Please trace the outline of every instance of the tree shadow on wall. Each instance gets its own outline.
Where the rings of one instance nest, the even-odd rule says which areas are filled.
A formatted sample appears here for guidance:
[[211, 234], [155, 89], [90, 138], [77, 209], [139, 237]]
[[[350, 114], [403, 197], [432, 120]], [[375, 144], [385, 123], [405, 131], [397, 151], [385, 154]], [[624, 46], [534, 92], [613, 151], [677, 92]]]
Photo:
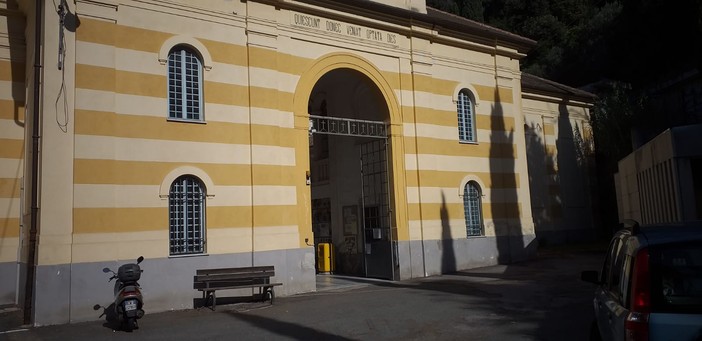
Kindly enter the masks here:
[[546, 235], [549, 231], [553, 231], [560, 222], [562, 213], [560, 208], [562, 199], [557, 187], [553, 185], [557, 183], [557, 174], [554, 154], [547, 146], [544, 136], [546, 131], [545, 127], [540, 123], [525, 124], [525, 130], [530, 193], [531, 197], [532, 215], [535, 225], [535, 232], [539, 242], [545, 244], [550, 243], [550, 239]]
[[442, 272], [443, 274], [455, 272], [457, 269], [454, 241], [451, 234], [450, 224], [450, 220], [446, 203], [445, 195], [442, 190], [441, 197], [442, 201], [440, 211], [440, 215], [442, 231], [442, 256], [441, 260]]
[[528, 259], [529, 252], [528, 248], [535, 247], [535, 245], [525, 245], [524, 237], [522, 231], [520, 209], [518, 191], [518, 186], [526, 186], [519, 183], [516, 164], [517, 153], [514, 144], [514, 126], [509, 127], [502, 103], [499, 87], [496, 87], [494, 92], [495, 100], [490, 117], [490, 125], [491, 129], [489, 155], [490, 185], [490, 198], [489, 202], [491, 216], [496, 237], [498, 263], [505, 264]]
[[558, 133], [556, 144], [557, 150], [556, 159], [557, 174], [556, 181], [562, 200], [561, 206], [562, 214], [562, 224], [561, 229], [565, 232], [559, 241], [567, 243], [594, 239], [594, 234], [590, 234], [593, 230], [593, 212], [590, 200], [592, 188], [589, 174], [586, 145], [581, 132], [580, 124], [571, 122], [571, 117], [566, 104], [559, 104]]
[[589, 130], [576, 120], [573, 125], [567, 106], [561, 102], [557, 120], [557, 134], [554, 142], [547, 141], [547, 123], [537, 123], [525, 124], [525, 130], [532, 212], [535, 225], [535, 232], [540, 245], [558, 244], [593, 240], [596, 236], [593, 227], [598, 215], [592, 199], [596, 191], [596, 184], [593, 154], [592, 136]]

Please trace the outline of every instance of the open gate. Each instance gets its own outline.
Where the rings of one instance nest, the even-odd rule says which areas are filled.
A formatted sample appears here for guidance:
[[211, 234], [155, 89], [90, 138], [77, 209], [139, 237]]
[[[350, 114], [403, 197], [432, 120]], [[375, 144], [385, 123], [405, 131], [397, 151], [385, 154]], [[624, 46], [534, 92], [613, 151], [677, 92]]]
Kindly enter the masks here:
[[395, 280], [395, 270], [397, 263], [396, 244], [393, 240], [391, 225], [391, 219], [392, 209], [389, 192], [390, 186], [388, 164], [389, 157], [388, 142], [388, 131], [386, 122], [310, 115], [309, 134], [321, 134], [347, 136], [372, 138], [373, 140], [358, 145], [360, 168], [361, 185], [363, 255], [364, 271], [366, 277], [389, 279]]

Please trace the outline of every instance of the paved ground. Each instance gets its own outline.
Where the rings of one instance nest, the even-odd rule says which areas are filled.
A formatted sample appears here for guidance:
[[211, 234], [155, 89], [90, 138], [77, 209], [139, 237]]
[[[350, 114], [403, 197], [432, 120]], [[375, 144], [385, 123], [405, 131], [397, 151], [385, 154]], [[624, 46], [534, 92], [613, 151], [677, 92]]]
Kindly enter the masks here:
[[109, 325], [100, 321], [69, 325], [33, 328], [23, 331], [12, 319], [17, 313], [0, 313], [0, 340], [88, 340], [101, 339], [190, 340], [459, 340], [586, 340], [592, 318], [591, 301], [594, 287], [579, 280], [581, 270], [598, 269], [604, 254], [598, 251], [567, 252], [551, 250], [541, 253], [536, 260], [516, 265], [487, 267], [443, 276], [400, 282], [371, 281], [353, 278], [336, 279], [337, 286], [321, 276], [320, 292], [280, 298], [272, 306], [255, 303], [222, 306], [215, 312], [204, 309], [148, 314], [140, 321], [140, 329], [132, 333], [113, 331]]

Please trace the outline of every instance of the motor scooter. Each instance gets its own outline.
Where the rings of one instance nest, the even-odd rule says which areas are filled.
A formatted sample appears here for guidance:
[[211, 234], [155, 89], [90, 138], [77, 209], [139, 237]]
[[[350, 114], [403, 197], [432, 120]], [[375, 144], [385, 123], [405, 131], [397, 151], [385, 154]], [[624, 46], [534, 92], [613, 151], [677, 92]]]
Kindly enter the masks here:
[[103, 273], [113, 273], [108, 282], [116, 279], [114, 290], [114, 304], [115, 314], [119, 320], [123, 330], [130, 332], [138, 328], [137, 320], [144, 316], [143, 303], [143, 299], [140, 286], [138, 282], [143, 271], [138, 265], [145, 259], [141, 255], [137, 260], [136, 264], [130, 263], [121, 265], [116, 273], [112, 270], [108, 268], [103, 269]]

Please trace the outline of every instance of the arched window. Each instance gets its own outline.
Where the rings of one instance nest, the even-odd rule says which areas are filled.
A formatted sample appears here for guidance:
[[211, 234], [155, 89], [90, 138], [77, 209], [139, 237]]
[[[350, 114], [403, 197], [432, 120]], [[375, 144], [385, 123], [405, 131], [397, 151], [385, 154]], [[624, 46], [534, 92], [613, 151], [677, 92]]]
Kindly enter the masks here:
[[203, 121], [202, 106], [202, 62], [196, 53], [182, 45], [178, 45], [171, 50], [168, 56], [168, 91], [169, 119], [199, 121]]
[[472, 94], [466, 89], [462, 89], [458, 94], [457, 105], [458, 128], [459, 134], [459, 142], [477, 142], [476, 136], [475, 117], [474, 103]]
[[474, 181], [470, 181], [465, 185], [463, 195], [464, 208], [467, 236], [480, 236], [483, 234], [483, 230], [481, 192], [479, 185]]
[[203, 184], [195, 177], [189, 175], [185, 175], [178, 178], [172, 183], [169, 191], [170, 251], [170, 255], [178, 255], [204, 253], [205, 249], [205, 192]]

